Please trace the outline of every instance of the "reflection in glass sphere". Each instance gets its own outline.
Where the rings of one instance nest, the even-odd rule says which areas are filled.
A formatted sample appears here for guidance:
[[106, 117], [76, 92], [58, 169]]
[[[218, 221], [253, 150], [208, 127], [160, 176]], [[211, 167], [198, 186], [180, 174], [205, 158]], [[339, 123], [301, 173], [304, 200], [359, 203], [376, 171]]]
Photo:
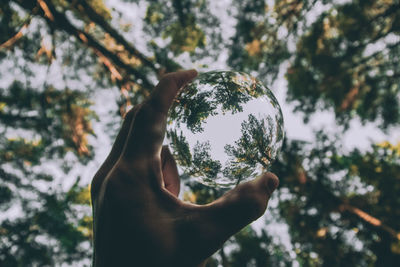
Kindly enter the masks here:
[[281, 148], [284, 136], [282, 113], [279, 104], [272, 92], [257, 80], [245, 73], [233, 71], [211, 71], [199, 75], [194, 81], [183, 88], [170, 110], [169, 121], [167, 127], [167, 141], [180, 169], [190, 176], [195, 178], [200, 182], [208, 186], [230, 188], [244, 181], [250, 180], [267, 170]]

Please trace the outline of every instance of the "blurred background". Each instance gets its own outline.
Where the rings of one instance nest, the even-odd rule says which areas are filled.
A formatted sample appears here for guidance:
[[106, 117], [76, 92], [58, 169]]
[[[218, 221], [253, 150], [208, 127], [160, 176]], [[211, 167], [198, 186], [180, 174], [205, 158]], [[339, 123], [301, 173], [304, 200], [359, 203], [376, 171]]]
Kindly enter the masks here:
[[[251, 266], [398, 266], [400, 259], [400, 6], [399, 0], [168, 0], [1, 0], [0, 9], [0, 266], [89, 266], [91, 262], [92, 226], [89, 185], [92, 177], [106, 156], [118, 131], [124, 113], [147, 97], [162, 74], [180, 69], [195, 68], [200, 71], [229, 69], [247, 72], [258, 78], [275, 93], [281, 105], [285, 121], [286, 138], [282, 151], [271, 169], [280, 177], [280, 186], [270, 202], [266, 215], [234, 236], [210, 259], [208, 266], [238, 267]], [[203, 186], [182, 176], [183, 189], [182, 198], [195, 203], [207, 203], [221, 195], [220, 191]]]

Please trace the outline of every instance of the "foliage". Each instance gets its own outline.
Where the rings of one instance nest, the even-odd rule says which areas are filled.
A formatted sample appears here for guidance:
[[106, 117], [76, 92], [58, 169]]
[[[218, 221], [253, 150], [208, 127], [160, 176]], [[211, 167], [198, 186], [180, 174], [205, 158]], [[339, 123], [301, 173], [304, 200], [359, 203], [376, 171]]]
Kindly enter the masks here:
[[299, 101], [296, 105], [297, 109], [309, 114], [320, 108], [327, 108], [332, 107], [340, 123], [346, 123], [357, 114], [363, 122], [377, 120], [382, 129], [392, 125], [398, 125], [400, 118], [399, 100], [398, 99], [400, 79], [398, 71], [400, 69], [398, 57], [400, 49], [399, 40], [400, 28], [398, 22], [400, 6], [398, 1], [353, 1], [346, 4], [334, 7], [320, 15], [298, 42], [295, 59], [287, 74], [289, 85], [289, 99]]
[[[148, 96], [159, 76], [192, 64], [200, 68], [217, 68], [214, 62], [223, 59], [228, 67], [257, 75], [266, 85], [272, 85], [280, 72], [285, 73], [288, 82], [287, 99], [306, 120], [321, 110], [334, 111], [339, 131], [346, 131], [352, 118], [374, 123], [385, 131], [398, 127], [400, 122], [399, 91], [400, 8], [397, 0], [338, 1], [330, 0], [287, 0], [277, 1], [255, 0], [231, 0], [225, 17], [219, 14], [217, 1], [195, 0], [174, 1], [160, 0], [119, 0], [120, 4], [136, 10], [145, 9], [141, 17], [126, 19], [130, 11], [110, 6], [112, 1], [24, 0], [4, 0], [0, 7], [0, 266], [57, 266], [63, 264], [74, 266], [89, 265], [91, 254], [91, 214], [88, 181], [76, 173], [94, 162], [96, 149], [92, 145], [98, 130], [92, 124], [98, 120], [94, 106], [97, 92], [114, 90], [121, 96], [116, 101], [120, 110], [112, 110], [113, 121], [119, 121], [128, 109]], [[280, 186], [275, 199], [280, 201], [268, 213], [275, 221], [288, 227], [289, 238], [285, 247], [276, 237], [281, 234], [266, 230], [256, 231], [249, 226], [232, 238], [209, 262], [208, 266], [287, 266], [296, 261], [302, 266], [395, 266], [400, 259], [400, 214], [398, 209], [400, 190], [400, 145], [388, 142], [372, 144], [369, 149], [348, 149], [341, 146], [342, 140], [324, 128], [315, 134], [312, 142], [286, 139], [278, 159], [271, 168], [280, 178]], [[267, 140], [253, 138], [261, 127], [254, 118], [243, 129], [244, 137], [237, 142], [238, 148], [226, 148], [246, 166], [258, 161], [268, 161], [269, 157], [258, 152]], [[214, 111], [215, 105], [206, 94], [193, 99], [194, 92], [189, 88], [180, 100], [187, 108], [181, 121], [200, 132], [202, 119]], [[207, 168], [210, 177], [221, 167], [207, 157], [207, 144], [199, 144], [193, 156], [179, 131], [168, 133], [183, 156], [177, 159], [182, 166], [194, 162], [201, 168]], [[182, 180], [188, 189], [183, 199], [200, 204], [205, 204], [222, 195], [222, 191], [202, 186], [183, 175]], [[215, 96], [226, 103], [224, 108], [240, 111], [240, 102], [245, 100], [243, 94], [232, 95], [226, 88], [217, 88]], [[231, 171], [244, 177], [250, 174], [240, 165], [233, 166]], [[103, 126], [111, 135], [115, 135], [116, 125]], [[134, 36], [134, 28], [141, 33]], [[221, 76], [214, 75], [215, 83]]]
[[324, 133], [318, 132], [316, 146], [310, 149], [305, 143], [291, 142], [286, 144], [281, 160], [276, 165], [274, 170], [281, 178], [280, 213], [289, 225], [292, 241], [295, 245], [299, 260], [305, 265], [324, 264], [330, 263], [334, 266], [362, 266], [366, 265], [391, 266], [399, 260], [399, 254], [394, 251], [399, 241], [398, 226], [398, 218], [399, 214], [394, 205], [397, 205], [398, 199], [399, 159], [398, 155], [389, 149], [374, 145], [370, 151], [363, 153], [356, 149], [343, 155], [337, 147], [337, 140], [328, 138]]

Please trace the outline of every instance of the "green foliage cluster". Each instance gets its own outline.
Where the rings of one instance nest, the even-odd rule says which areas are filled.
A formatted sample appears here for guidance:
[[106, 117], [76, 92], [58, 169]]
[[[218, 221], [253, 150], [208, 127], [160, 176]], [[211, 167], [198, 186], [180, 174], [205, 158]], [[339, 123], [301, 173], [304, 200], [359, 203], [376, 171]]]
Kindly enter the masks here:
[[[352, 117], [357, 116], [363, 121], [378, 121], [380, 127], [385, 128], [391, 125], [398, 125], [400, 118], [400, 113], [398, 97], [400, 90], [399, 85], [400, 81], [399, 72], [400, 67], [398, 58], [400, 46], [399, 37], [400, 29], [399, 25], [400, 7], [398, 1], [354, 1], [346, 4], [332, 8], [320, 15], [298, 42], [294, 61], [287, 74], [289, 85], [289, 100], [299, 100], [295, 108], [308, 114], [320, 108], [328, 108], [332, 107], [339, 122], [347, 124]], [[324, 103], [319, 106], [320, 102]]]
[[[96, 136], [91, 124], [98, 119], [92, 105], [96, 92], [103, 90], [119, 91], [121, 97], [116, 100], [120, 109], [113, 111], [114, 121], [119, 121], [127, 108], [143, 100], [152, 89], [157, 77], [191, 62], [214, 62], [222, 55], [229, 67], [236, 70], [255, 73], [267, 85], [272, 85], [279, 73], [284, 72], [288, 83], [287, 99], [306, 120], [323, 109], [335, 113], [339, 133], [345, 132], [353, 119], [375, 124], [384, 131], [399, 128], [400, 116], [400, 59], [400, 5], [398, 0], [357, 0], [345, 1], [323, 0], [232, 0], [226, 17], [219, 17], [216, 1], [196, 0], [131, 0], [120, 0], [124, 5], [133, 8], [146, 8], [140, 40], [136, 40], [130, 28], [140, 25], [139, 21], [129, 21], [130, 27], [121, 26], [127, 15], [99, 0], [84, 1], [50, 0], [5, 0], [0, 3], [0, 266], [57, 266], [63, 264], [78, 266], [89, 265], [91, 256], [91, 216], [89, 187], [74, 171], [93, 162], [95, 151], [89, 139]], [[286, 139], [282, 151], [271, 169], [280, 177], [280, 186], [268, 212], [270, 218], [260, 233], [249, 226], [232, 238], [209, 262], [208, 266], [290, 266], [294, 261], [303, 266], [395, 266], [400, 260], [400, 145], [387, 142], [372, 145], [367, 150], [342, 148], [342, 138], [324, 129], [315, 133], [312, 142]], [[207, 159], [207, 144], [200, 144], [196, 154], [191, 155], [184, 143], [184, 136], [171, 132], [170, 137], [179, 141], [180, 165], [196, 160], [198, 167], [209, 168], [210, 177], [219, 165]], [[193, 101], [189, 90], [185, 99], [188, 110], [184, 122], [196, 128], [203, 117], [213, 111], [213, 104], [207, 103], [207, 95]], [[183, 198], [203, 205], [220, 196], [223, 192], [191, 182], [186, 175], [181, 178], [190, 189]], [[268, 160], [268, 155], [260, 155], [257, 145], [264, 143], [244, 138], [239, 149], [227, 149], [246, 163]], [[228, 106], [240, 111], [241, 95], [231, 96], [221, 89], [217, 94]], [[290, 240], [281, 242], [271, 226], [275, 223], [287, 226]], [[234, 32], [227, 38], [224, 24], [226, 19], [232, 22]], [[248, 177], [246, 168], [231, 168], [239, 176]], [[108, 125], [111, 135], [115, 134], [116, 125]], [[258, 128], [250, 125], [247, 131]]]

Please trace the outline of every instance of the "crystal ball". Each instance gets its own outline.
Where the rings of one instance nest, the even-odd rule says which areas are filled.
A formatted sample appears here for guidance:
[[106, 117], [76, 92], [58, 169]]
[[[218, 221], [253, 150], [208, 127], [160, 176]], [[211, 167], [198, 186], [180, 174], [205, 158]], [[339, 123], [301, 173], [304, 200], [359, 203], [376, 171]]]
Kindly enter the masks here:
[[277, 155], [282, 145], [284, 136], [283, 117], [279, 103], [271, 91], [255, 78], [243, 72], [231, 71], [210, 71], [198, 75], [198, 77], [182, 89], [170, 109], [166, 132], [166, 142], [171, 149], [180, 171], [206, 185], [211, 187], [232, 188], [242, 182], [253, 179], [267, 170]]

